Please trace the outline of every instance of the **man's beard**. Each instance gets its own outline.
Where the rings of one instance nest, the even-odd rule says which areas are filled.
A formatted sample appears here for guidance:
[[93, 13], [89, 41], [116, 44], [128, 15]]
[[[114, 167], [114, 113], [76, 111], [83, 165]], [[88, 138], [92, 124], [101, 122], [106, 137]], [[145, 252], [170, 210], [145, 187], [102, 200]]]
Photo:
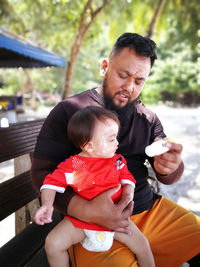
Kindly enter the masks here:
[[135, 103], [138, 99], [131, 101], [129, 100], [127, 104], [123, 107], [116, 106], [112, 98], [108, 95], [107, 96], [106, 89], [107, 85], [106, 80], [106, 76], [103, 81], [102, 87], [103, 97], [104, 104], [105, 108], [109, 109], [110, 110], [115, 111], [118, 115], [120, 121], [124, 121], [122, 120], [129, 118], [132, 114], [134, 110], [135, 104]]

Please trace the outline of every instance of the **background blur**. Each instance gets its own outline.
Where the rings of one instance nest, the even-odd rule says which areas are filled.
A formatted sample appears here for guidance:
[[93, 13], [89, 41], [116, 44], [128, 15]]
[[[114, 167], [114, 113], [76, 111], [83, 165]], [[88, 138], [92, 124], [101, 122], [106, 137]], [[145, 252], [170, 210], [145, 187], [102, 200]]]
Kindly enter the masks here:
[[[99, 73], [100, 62], [103, 57], [108, 57], [110, 49], [118, 36], [127, 31], [134, 32], [150, 37], [158, 44], [158, 58], [141, 97], [146, 104], [153, 104], [161, 101], [170, 105], [196, 105], [200, 103], [200, 0], [122, 0], [118, 1], [113, 0], [11, 0], [0, 0], [0, 22], [1, 28], [25, 38], [42, 48], [55, 52], [66, 59], [67, 68], [50, 67], [41, 69], [32, 69], [25, 73], [23, 69], [0, 69], [0, 95], [16, 94], [23, 95], [27, 102], [32, 98], [36, 103], [33, 109], [41, 105], [54, 105], [60, 98], [95, 87], [101, 80]], [[27, 78], [32, 80], [32, 89], [27, 86]], [[67, 80], [69, 86], [65, 85]]]

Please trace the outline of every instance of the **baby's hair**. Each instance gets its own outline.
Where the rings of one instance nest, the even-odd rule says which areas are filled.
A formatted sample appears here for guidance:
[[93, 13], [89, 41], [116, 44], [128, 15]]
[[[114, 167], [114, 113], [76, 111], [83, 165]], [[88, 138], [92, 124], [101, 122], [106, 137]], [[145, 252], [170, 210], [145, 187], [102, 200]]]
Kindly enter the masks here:
[[75, 146], [80, 148], [80, 147], [85, 145], [91, 140], [94, 133], [95, 126], [98, 121], [103, 122], [107, 121], [105, 120], [107, 119], [111, 119], [117, 123], [119, 126], [120, 124], [117, 115], [112, 111], [106, 109], [102, 107], [94, 106], [89, 106], [85, 108], [80, 110], [79, 110], [73, 114], [68, 124], [68, 136]]

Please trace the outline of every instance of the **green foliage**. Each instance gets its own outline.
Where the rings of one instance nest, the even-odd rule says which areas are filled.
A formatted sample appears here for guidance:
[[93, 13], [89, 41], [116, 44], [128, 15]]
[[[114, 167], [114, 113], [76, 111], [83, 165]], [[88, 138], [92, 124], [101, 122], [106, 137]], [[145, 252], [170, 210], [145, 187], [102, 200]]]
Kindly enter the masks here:
[[[63, 81], [59, 78], [63, 76], [63, 71], [65, 71], [61, 68], [49, 67], [41, 69], [32, 69], [30, 73], [31, 78], [34, 83], [34, 87], [38, 92], [47, 91], [51, 93], [60, 93], [61, 95]], [[23, 71], [24, 70], [20, 68], [15, 70], [13, 69], [0, 69], [0, 82], [3, 83], [3, 88], [0, 89], [0, 95], [11, 95], [19, 93], [23, 87], [26, 77]]]
[[105, 26], [104, 33], [105, 34], [102, 34], [93, 39], [89, 42], [89, 45], [85, 45], [83, 50], [82, 49], [78, 58], [78, 61], [75, 67], [75, 76], [74, 81], [72, 87], [72, 92], [75, 93], [81, 92], [92, 88], [96, 86], [101, 82], [101, 78], [99, 74], [100, 69], [100, 65], [103, 58], [109, 56], [109, 49], [108, 45], [107, 36], [109, 28]]
[[176, 103], [180, 103], [189, 105], [194, 104], [200, 104], [200, 89], [199, 91], [200, 83], [200, 54], [196, 48], [196, 51], [192, 51], [189, 45], [183, 44], [178, 44], [172, 51], [167, 50], [166, 46], [161, 46], [159, 58], [153, 67], [152, 72], [147, 83], [142, 95], [142, 100], [146, 103], [150, 103], [150, 104], [160, 101], [170, 101]]
[[21, 88], [22, 80], [23, 80], [23, 76], [22, 69], [17, 71], [18, 72], [11, 70], [13, 69], [3, 69], [5, 70], [0, 69], [0, 83], [3, 84], [3, 88], [0, 88], [0, 95], [12, 95], [17, 93]]
[[[153, 68], [152, 73], [142, 95], [144, 101], [154, 103], [159, 100], [182, 101], [189, 92], [192, 96], [193, 101], [197, 101], [199, 95], [200, 73], [199, 75], [200, 66], [199, 53], [197, 49], [200, 45], [200, 0], [167, 0], [163, 10], [157, 21], [153, 39], [158, 43], [159, 51], [159, 59]], [[78, 28], [85, 0], [1, 0], [0, 11], [0, 19], [1, 27], [23, 36], [43, 48], [55, 52], [68, 59], [72, 43]], [[100, 81], [99, 71], [101, 58], [107, 57], [111, 47], [118, 36], [126, 31], [137, 32], [145, 36], [153, 16], [158, 4], [159, 0], [122, 0], [120, 1], [111, 1], [95, 20], [86, 37], [75, 67], [72, 89], [72, 93], [83, 91], [97, 85]], [[35, 88], [40, 91], [47, 90], [52, 93], [57, 92], [61, 93], [64, 80], [64, 70], [57, 68], [32, 69], [31, 75]], [[0, 78], [5, 84], [4, 89], [0, 91], [1, 94], [13, 94], [21, 88], [22, 88], [25, 78], [24, 74], [22, 70], [5, 70], [0, 70]], [[99, 5], [100, 0], [93, 0], [94, 8]]]
[[[36, 90], [41, 92], [42, 91], [47, 91], [51, 93], [59, 93], [61, 94], [63, 84], [63, 80], [59, 77], [63, 77], [64, 69], [60, 68], [53, 67], [49, 67], [41, 70], [32, 70], [31, 77], [33, 79]], [[42, 76], [41, 74], [42, 71]]]
[[167, 39], [169, 43], [173, 42], [173, 44], [177, 43], [178, 42], [182, 42], [182, 40], [187, 40], [193, 49], [196, 49], [196, 45], [200, 42], [200, 39], [197, 33], [200, 28], [200, 1], [198, 0], [194, 0], [190, 1], [186, 0], [182, 0], [180, 5], [173, 6], [172, 5], [170, 11], [169, 9], [169, 14], [171, 14], [170, 12], [172, 11], [173, 16], [170, 17], [168, 26], [169, 24], [173, 25], [173, 27], [169, 27], [170, 31], [168, 33]]

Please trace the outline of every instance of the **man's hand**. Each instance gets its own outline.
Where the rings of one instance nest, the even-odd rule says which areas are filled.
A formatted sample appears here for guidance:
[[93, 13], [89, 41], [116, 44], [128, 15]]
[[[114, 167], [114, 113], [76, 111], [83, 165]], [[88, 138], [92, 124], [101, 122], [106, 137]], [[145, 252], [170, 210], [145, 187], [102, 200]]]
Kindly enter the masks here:
[[113, 194], [117, 192], [118, 191], [120, 187], [118, 185], [118, 187], [110, 189], [102, 193], [91, 201], [90, 200], [91, 208], [95, 210], [94, 217], [92, 220], [92, 222], [116, 231], [121, 232], [127, 233], [129, 232], [126, 228], [129, 224], [128, 218], [129, 218], [132, 212], [133, 207], [133, 203], [124, 190], [122, 190], [122, 193], [120, 201], [116, 204], [114, 204], [111, 198]]
[[129, 223], [128, 219], [132, 212], [133, 206], [133, 201], [130, 200], [130, 198], [124, 197], [123, 192], [120, 201], [115, 205], [110, 197], [115, 194], [120, 188], [120, 186], [113, 188], [108, 190], [102, 193], [93, 199], [89, 201], [83, 199], [76, 195], [71, 200], [68, 207], [68, 214], [79, 219], [87, 222], [94, 223], [99, 225], [116, 231], [125, 233], [129, 233], [129, 230], [125, 228], [128, 227]]
[[123, 185], [122, 186], [121, 195], [121, 199], [130, 199], [128, 200], [133, 201], [134, 195], [134, 188], [135, 190], [134, 186], [133, 186], [130, 184], [125, 184]]
[[[132, 185], [128, 184], [124, 184], [123, 186], [122, 184], [121, 197], [120, 202], [124, 203], [125, 200], [129, 201], [128, 205], [127, 205], [123, 211], [125, 214], [125, 209], [126, 211], [126, 213], [129, 214], [128, 219], [127, 217], [128, 222], [130, 221], [130, 217], [132, 214], [132, 213], [134, 206], [134, 200], [133, 202], [134, 194], [134, 187]], [[115, 230], [115, 231], [124, 233], [124, 228], [119, 228]], [[130, 233], [127, 228], [125, 229], [126, 233]]]
[[[169, 175], [173, 173], [177, 170], [181, 163], [182, 162], [181, 155], [183, 148], [181, 144], [174, 143], [172, 142], [168, 142], [166, 146], [169, 148], [169, 151], [163, 154], [154, 157], [154, 168], [157, 173], [161, 175], [165, 176]], [[159, 139], [157, 138], [154, 140], [156, 141]], [[161, 180], [163, 179], [158, 179]]]

